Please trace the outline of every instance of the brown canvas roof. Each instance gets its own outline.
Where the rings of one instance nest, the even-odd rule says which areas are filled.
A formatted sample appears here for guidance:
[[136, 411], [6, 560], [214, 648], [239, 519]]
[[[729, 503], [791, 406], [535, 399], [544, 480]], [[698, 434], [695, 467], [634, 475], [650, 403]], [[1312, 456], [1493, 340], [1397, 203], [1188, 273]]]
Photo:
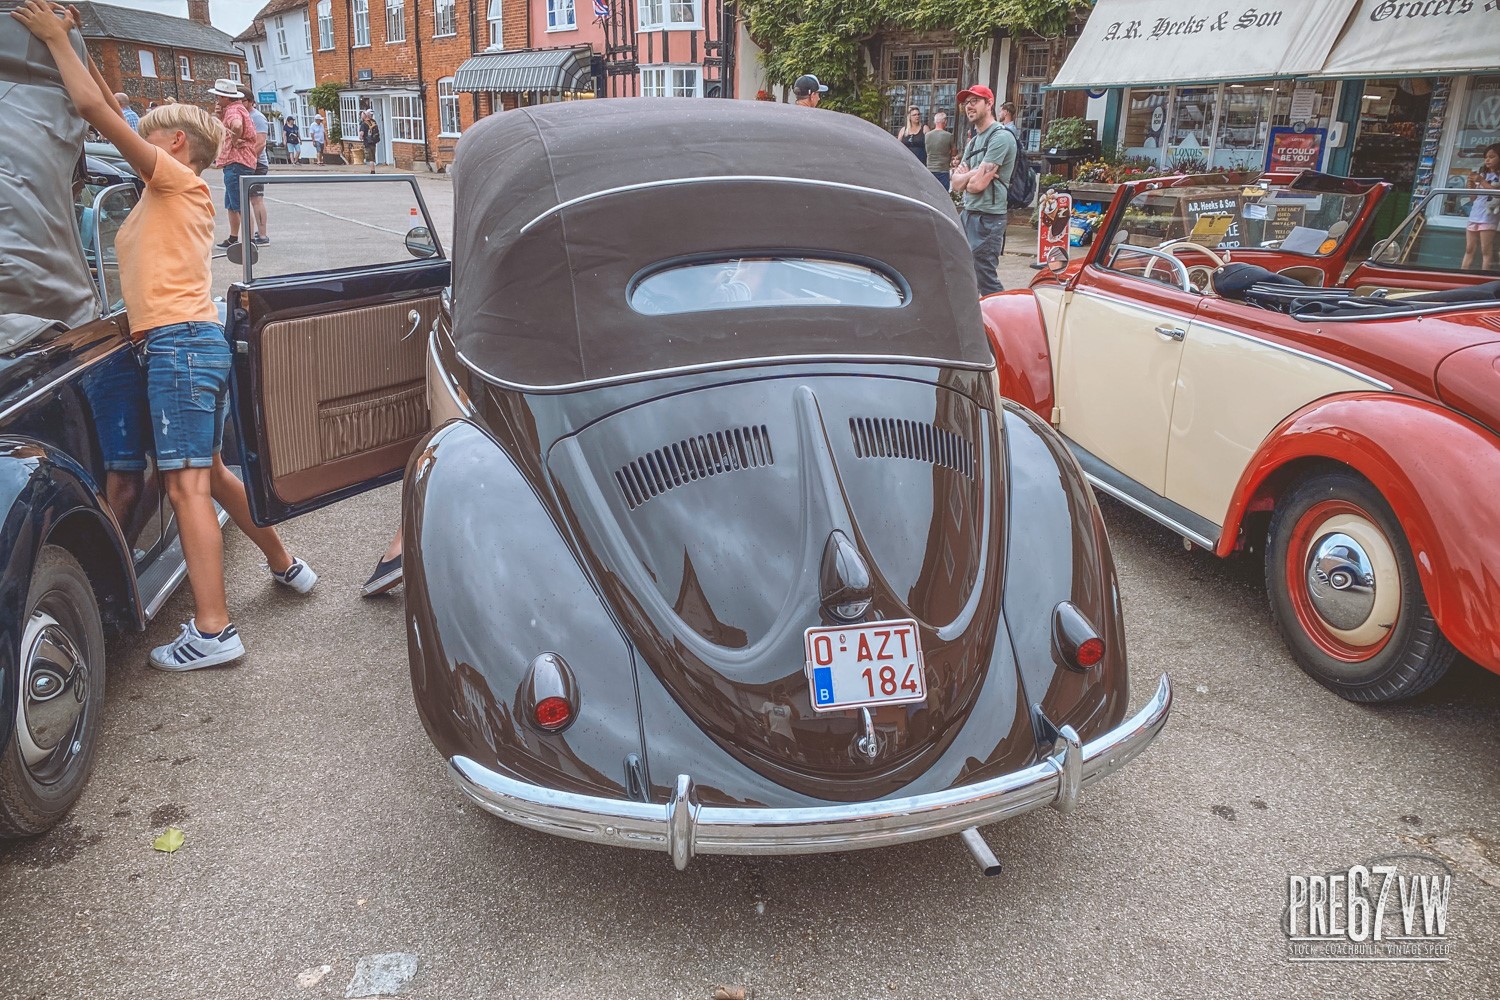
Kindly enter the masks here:
[[[922, 163], [877, 126], [840, 113], [770, 103], [699, 99], [634, 98], [554, 103], [492, 115], [465, 132], [455, 164], [454, 322], [457, 345], [467, 364], [513, 386], [555, 388], [665, 370], [763, 358], [834, 357], [916, 358], [987, 368], [993, 362], [981, 321], [970, 253], [951, 201]], [[629, 307], [628, 291], [644, 271], [674, 259], [772, 255], [788, 249], [802, 256], [871, 260], [900, 276], [912, 291], [902, 308], [793, 305], [645, 316]]]

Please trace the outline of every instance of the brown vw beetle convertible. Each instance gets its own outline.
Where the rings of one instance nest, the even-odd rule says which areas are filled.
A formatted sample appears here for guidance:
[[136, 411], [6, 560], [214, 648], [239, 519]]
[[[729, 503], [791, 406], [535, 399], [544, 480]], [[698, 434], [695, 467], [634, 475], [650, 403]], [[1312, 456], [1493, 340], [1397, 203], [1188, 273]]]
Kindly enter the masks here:
[[[988, 871], [998, 867], [975, 827], [1047, 805], [1071, 811], [1082, 789], [1141, 753], [1164, 725], [1172, 696], [1165, 676], [1141, 711], [1131, 716], [1119, 592], [1103, 522], [1085, 477], [1046, 421], [1001, 399], [966, 243], [950, 201], [919, 162], [876, 127], [843, 115], [732, 101], [636, 99], [553, 104], [496, 114], [465, 133], [456, 165], [453, 273], [428, 225], [407, 235], [413, 260], [361, 269], [247, 277], [229, 296], [242, 430], [256, 516], [271, 523], [392, 479], [405, 467], [406, 605], [413, 692], [424, 725], [464, 794], [505, 820], [564, 837], [667, 852], [680, 869], [696, 854], [796, 854], [868, 848], [960, 833]], [[393, 200], [359, 184], [412, 184], [386, 176], [344, 188], [373, 212]]]

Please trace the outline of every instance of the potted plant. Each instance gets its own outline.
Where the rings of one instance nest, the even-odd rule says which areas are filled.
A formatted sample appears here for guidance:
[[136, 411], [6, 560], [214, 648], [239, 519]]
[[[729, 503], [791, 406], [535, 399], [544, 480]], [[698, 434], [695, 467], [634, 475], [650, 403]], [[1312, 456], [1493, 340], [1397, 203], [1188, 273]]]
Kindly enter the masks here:
[[1050, 123], [1043, 141], [1049, 157], [1065, 158], [1080, 155], [1086, 153], [1092, 142], [1092, 131], [1087, 121], [1080, 117], [1065, 117], [1053, 119]]

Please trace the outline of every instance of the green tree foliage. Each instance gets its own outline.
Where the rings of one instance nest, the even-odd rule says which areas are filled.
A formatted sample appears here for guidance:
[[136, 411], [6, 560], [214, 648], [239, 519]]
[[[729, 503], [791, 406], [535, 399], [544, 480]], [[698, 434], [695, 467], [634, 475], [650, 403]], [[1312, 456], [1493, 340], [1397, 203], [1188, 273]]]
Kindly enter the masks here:
[[318, 110], [332, 113], [327, 116], [327, 136], [330, 144], [339, 142], [342, 138], [339, 114], [341, 85], [331, 82], [327, 82], [310, 89], [306, 96], [309, 104]]
[[1064, 30], [1073, 14], [1089, 6], [1086, 0], [846, 0], [739, 0], [738, 6], [751, 36], [764, 53], [769, 83], [789, 86], [800, 74], [813, 73], [831, 88], [821, 105], [877, 121], [882, 103], [865, 63], [864, 44], [882, 32], [951, 30], [960, 46], [975, 51], [989, 44], [998, 29], [1054, 36]]

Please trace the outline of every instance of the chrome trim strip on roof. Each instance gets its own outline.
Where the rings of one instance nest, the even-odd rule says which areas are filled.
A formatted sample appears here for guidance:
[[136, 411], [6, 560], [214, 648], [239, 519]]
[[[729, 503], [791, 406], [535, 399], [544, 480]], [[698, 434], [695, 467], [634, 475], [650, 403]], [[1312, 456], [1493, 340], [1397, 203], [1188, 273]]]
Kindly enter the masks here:
[[469, 359], [455, 347], [456, 356], [467, 368], [487, 383], [509, 390], [542, 393], [558, 393], [720, 369], [733, 369], [785, 364], [854, 363], [900, 364], [918, 366], [954, 368], [977, 371], [995, 371], [995, 361], [984, 364], [920, 357], [884, 355], [839, 355], [777, 356], [710, 362], [664, 369], [656, 369], [599, 379], [548, 385], [535, 385], [510, 381], [488, 373]]
[[946, 214], [923, 200], [892, 192], [847, 183], [812, 179], [759, 175], [723, 175], [714, 176], [682, 178], [644, 182], [606, 189], [572, 198], [553, 206], [520, 228], [518, 235], [522, 235], [548, 217], [574, 205], [616, 194], [678, 185], [716, 183], [730, 181], [759, 181], [840, 189], [900, 200], [925, 208], [946, 219], [957, 229], [963, 231], [956, 214]]

